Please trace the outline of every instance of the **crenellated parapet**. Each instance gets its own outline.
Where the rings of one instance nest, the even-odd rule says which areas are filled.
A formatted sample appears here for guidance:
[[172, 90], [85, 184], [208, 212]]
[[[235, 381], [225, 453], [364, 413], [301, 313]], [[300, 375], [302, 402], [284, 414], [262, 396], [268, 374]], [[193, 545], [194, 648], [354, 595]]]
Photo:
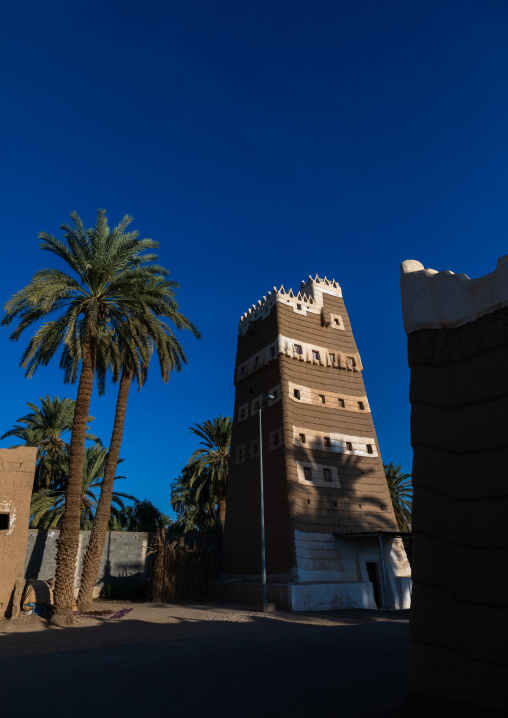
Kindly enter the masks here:
[[328, 294], [333, 296], [342, 297], [342, 291], [340, 285], [333, 279], [329, 280], [325, 277], [321, 279], [317, 275], [313, 278], [309, 275], [308, 280], [301, 283], [299, 292], [313, 298], [316, 305], [323, 306], [323, 294]]
[[296, 312], [305, 316], [309, 313], [320, 314], [323, 304], [323, 295], [327, 294], [342, 297], [342, 292], [340, 286], [334, 279], [329, 280], [325, 277], [322, 279], [317, 276], [313, 278], [309, 275], [307, 282], [302, 281], [300, 288], [296, 294], [291, 288], [287, 292], [282, 285], [278, 290], [276, 286], [246, 312], [240, 317], [239, 332], [243, 336], [247, 331], [251, 322], [267, 317], [277, 302], [290, 306]]

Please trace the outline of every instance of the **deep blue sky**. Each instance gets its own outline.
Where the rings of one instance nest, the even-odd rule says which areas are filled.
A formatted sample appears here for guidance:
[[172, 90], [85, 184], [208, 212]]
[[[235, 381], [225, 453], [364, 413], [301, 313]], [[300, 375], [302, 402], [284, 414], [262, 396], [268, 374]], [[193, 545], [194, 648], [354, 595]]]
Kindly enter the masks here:
[[[122, 489], [153, 501], [167, 513], [170, 486], [196, 445], [188, 431], [190, 424], [233, 411], [233, 373], [239, 316], [275, 284], [296, 287], [310, 273], [336, 277], [341, 285], [364, 367], [364, 377], [384, 460], [411, 467], [406, 341], [400, 311], [399, 264], [412, 257], [427, 266], [479, 276], [494, 269], [497, 257], [506, 253], [508, 156], [508, 5], [502, 0], [400, 2], [372, 0], [305, 2], [298, 0], [147, 2], [26, 2], [3, 0], [0, 8], [2, 228], [1, 304], [52, 259], [38, 248], [37, 232], [57, 233], [74, 209], [90, 227], [100, 206], [106, 208], [111, 226], [129, 212], [141, 234], [160, 241], [160, 259], [179, 283], [181, 308], [202, 330], [203, 340], [182, 336], [190, 364], [163, 386], [154, 364], [148, 384], [130, 397], [122, 455]], [[28, 382], [17, 364], [28, 337], [11, 345], [6, 328], [0, 331], [0, 359], [3, 376], [0, 434], [26, 412], [26, 403], [44, 394], [75, 396], [76, 387], [64, 387], [57, 361]], [[92, 398], [93, 430], [109, 443], [117, 389], [110, 387], [105, 398]]]

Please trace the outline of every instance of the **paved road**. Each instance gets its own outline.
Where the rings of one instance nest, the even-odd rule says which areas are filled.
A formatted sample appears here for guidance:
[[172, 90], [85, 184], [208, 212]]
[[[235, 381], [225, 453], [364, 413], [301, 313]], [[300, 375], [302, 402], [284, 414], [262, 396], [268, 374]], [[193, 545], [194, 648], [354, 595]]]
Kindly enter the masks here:
[[[273, 625], [273, 629], [256, 632], [241, 624], [227, 635], [180, 637], [167, 638], [168, 632], [161, 629], [161, 639], [110, 646], [103, 631], [103, 644], [83, 650], [58, 650], [48, 653], [6, 656], [5, 649], [0, 652], [0, 715], [4, 718], [46, 718], [94, 718], [157, 715], [175, 718], [229, 718], [301, 718], [308, 716], [319, 718], [370, 718], [400, 702], [408, 692], [408, 626], [406, 620], [340, 626], [290, 625]], [[17, 645], [24, 638], [20, 635], [15, 637]]]

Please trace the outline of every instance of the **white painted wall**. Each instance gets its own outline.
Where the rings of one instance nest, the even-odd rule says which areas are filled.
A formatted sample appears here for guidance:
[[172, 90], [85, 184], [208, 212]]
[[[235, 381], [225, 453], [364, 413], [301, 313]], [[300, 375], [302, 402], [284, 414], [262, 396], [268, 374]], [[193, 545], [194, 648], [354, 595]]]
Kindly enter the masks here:
[[[372, 584], [369, 582], [366, 566], [367, 561], [378, 562], [381, 585], [383, 577], [379, 541], [378, 537], [343, 539], [332, 534], [303, 532], [295, 529], [295, 545], [297, 569], [297, 581], [291, 588], [298, 608], [293, 610], [320, 610], [351, 607], [376, 608]], [[383, 538], [383, 553], [386, 575], [386, 598], [387, 606], [394, 609], [409, 608], [411, 600], [411, 587], [410, 568], [400, 539]], [[304, 585], [313, 584], [312, 588]], [[311, 608], [301, 608], [305, 605]]]

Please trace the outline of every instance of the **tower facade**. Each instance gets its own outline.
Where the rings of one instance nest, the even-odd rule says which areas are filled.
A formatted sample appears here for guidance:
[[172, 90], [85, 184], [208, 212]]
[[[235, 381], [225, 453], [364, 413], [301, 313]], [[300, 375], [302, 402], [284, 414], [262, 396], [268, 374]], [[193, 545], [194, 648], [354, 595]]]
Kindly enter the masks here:
[[394, 515], [362, 375], [362, 366], [338, 282], [317, 277], [302, 283], [299, 292], [274, 289], [240, 319], [235, 374], [236, 391], [226, 518], [221, 569], [223, 578], [254, 585], [261, 573], [260, 528], [260, 454], [259, 409], [262, 398], [270, 393], [276, 398], [262, 410], [262, 439], [265, 505], [266, 558], [269, 598], [299, 611], [345, 607], [409, 607], [410, 571]]

